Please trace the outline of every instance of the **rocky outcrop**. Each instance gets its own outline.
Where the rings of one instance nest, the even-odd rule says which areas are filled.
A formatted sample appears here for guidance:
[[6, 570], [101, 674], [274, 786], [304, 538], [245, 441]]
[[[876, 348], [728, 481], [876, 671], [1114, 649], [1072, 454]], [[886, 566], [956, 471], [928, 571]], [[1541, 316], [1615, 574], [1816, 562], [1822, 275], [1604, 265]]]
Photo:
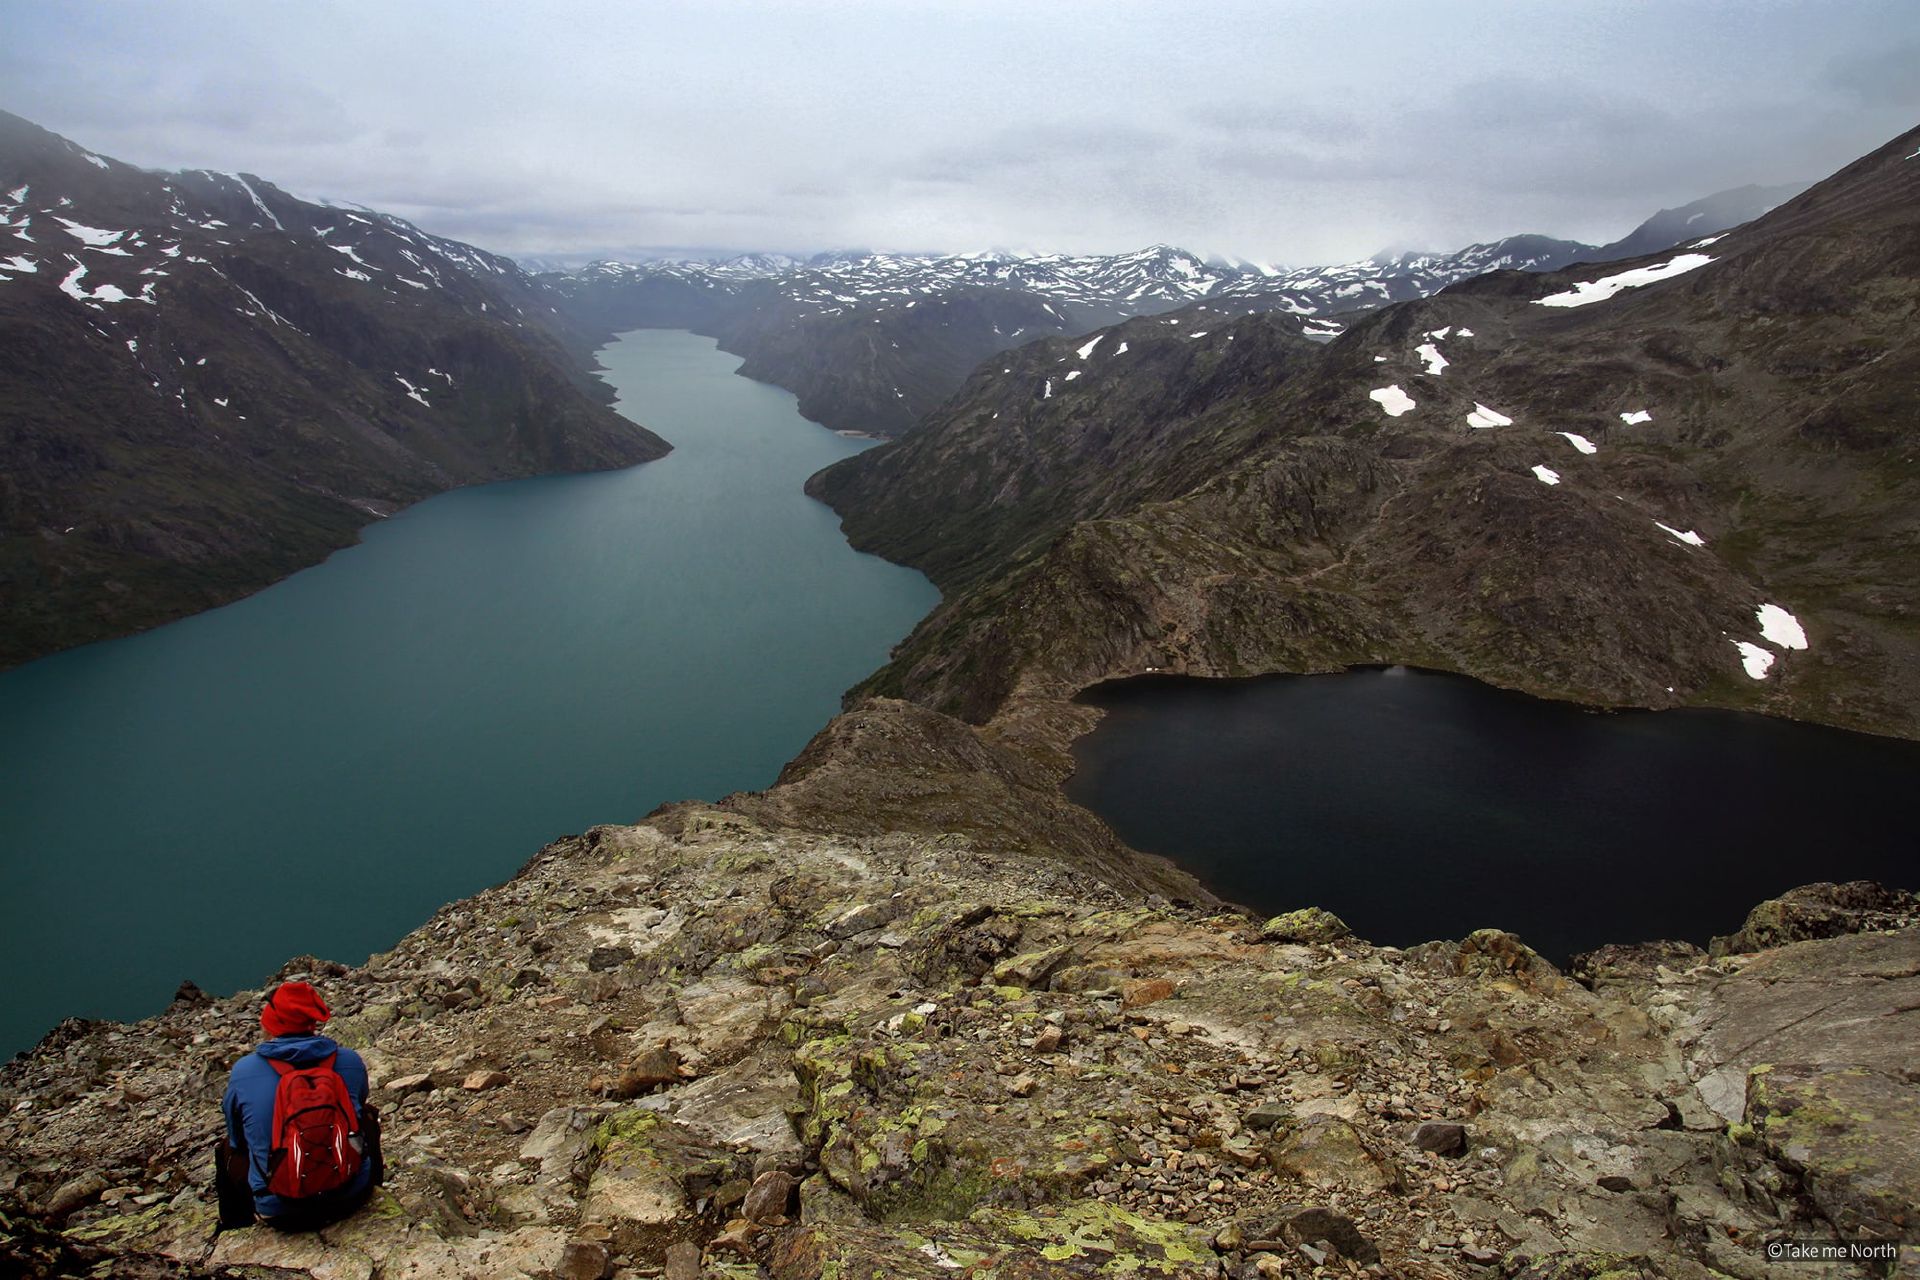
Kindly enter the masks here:
[[1839, 884], [1824, 882], [1803, 886], [1753, 908], [1738, 933], [1713, 939], [1709, 951], [1715, 957], [1761, 950], [1791, 942], [1826, 938], [1870, 930], [1888, 930], [1920, 924], [1920, 896], [1874, 883], [1857, 881]]
[[999, 830], [835, 832], [783, 787], [765, 797], [673, 807], [640, 826], [599, 828], [548, 847], [513, 881], [453, 906], [360, 969], [299, 960], [338, 1010], [336, 1033], [365, 1052], [385, 1118], [390, 1179], [368, 1209], [313, 1236], [214, 1231], [208, 1155], [226, 1066], [252, 1043], [259, 992], [185, 1000], [137, 1025], [68, 1023], [0, 1072], [1, 1247], [51, 1274], [83, 1274], [103, 1258], [130, 1275], [231, 1268], [319, 1277], [588, 1276], [1270, 1276], [1293, 1275], [1803, 1277], [1844, 1271], [1766, 1262], [1766, 1241], [1868, 1233], [1920, 1244], [1914, 1167], [1920, 1096], [1910, 1065], [1920, 927], [1850, 934], [1715, 960], [1689, 949], [1615, 950], [1577, 983], [1499, 930], [1406, 950], [1370, 946], [1309, 911], [1269, 924], [1200, 900], [1177, 906], [1125, 878], [1094, 875], [1039, 840], [1020, 850]]

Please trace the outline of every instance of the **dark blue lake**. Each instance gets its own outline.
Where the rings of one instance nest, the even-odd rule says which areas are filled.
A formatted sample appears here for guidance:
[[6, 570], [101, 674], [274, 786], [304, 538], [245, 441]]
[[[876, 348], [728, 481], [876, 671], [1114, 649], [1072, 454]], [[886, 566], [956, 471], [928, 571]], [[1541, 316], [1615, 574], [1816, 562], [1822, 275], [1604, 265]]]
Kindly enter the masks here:
[[367, 530], [363, 543], [241, 602], [138, 636], [63, 653], [0, 675], [0, 971], [10, 975], [0, 1007], [0, 1055], [24, 1048], [66, 1014], [132, 1018], [159, 1010], [184, 977], [215, 991], [255, 985], [303, 951], [355, 963], [424, 920], [440, 905], [508, 877], [549, 839], [599, 823], [633, 821], [663, 802], [766, 786], [938, 597], [921, 575], [849, 549], [831, 512], [801, 493], [807, 475], [871, 443], [844, 439], [799, 417], [791, 394], [734, 376], [739, 360], [684, 332], [629, 333], [601, 354], [621, 409], [677, 446], [668, 458], [625, 471], [482, 486], [435, 497]]
[[1556, 961], [1601, 944], [1668, 938], [1698, 942], [1736, 930], [1751, 906], [1792, 886], [1819, 880], [1875, 879], [1903, 888], [1920, 887], [1920, 831], [1911, 806], [1920, 782], [1920, 745], [1738, 713], [1695, 710], [1601, 714], [1492, 688], [1462, 677], [1395, 668], [1321, 676], [1220, 680], [1149, 677], [1107, 684], [1082, 696], [1106, 713], [1100, 727], [1077, 742], [1069, 796], [1102, 816], [1132, 846], [1177, 860], [1223, 897], [1271, 914], [1311, 904], [1336, 912], [1362, 936], [1394, 946], [1462, 936], [1478, 927], [1505, 927]]

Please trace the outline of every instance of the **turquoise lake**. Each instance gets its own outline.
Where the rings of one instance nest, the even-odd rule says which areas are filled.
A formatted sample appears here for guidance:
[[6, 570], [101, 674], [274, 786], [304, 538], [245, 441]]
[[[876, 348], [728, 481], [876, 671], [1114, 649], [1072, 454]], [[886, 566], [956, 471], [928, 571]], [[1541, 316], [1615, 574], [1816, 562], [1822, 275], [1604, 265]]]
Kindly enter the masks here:
[[875, 669], [938, 596], [921, 574], [850, 550], [831, 511], [801, 493], [807, 475], [872, 443], [843, 438], [799, 417], [791, 394], [735, 376], [739, 360], [682, 331], [627, 333], [600, 354], [621, 411], [675, 444], [668, 458], [624, 471], [493, 484], [437, 496], [366, 530], [362, 544], [240, 602], [134, 637], [58, 654], [0, 676], [0, 963], [10, 979], [0, 1009], [0, 1056], [24, 1049], [65, 1015], [131, 1019], [159, 1011], [183, 978], [216, 993], [261, 984], [289, 957], [307, 952], [353, 964], [392, 943], [443, 904], [509, 877], [547, 841], [601, 823], [632, 822], [662, 803], [763, 787], [837, 710], [841, 692]]

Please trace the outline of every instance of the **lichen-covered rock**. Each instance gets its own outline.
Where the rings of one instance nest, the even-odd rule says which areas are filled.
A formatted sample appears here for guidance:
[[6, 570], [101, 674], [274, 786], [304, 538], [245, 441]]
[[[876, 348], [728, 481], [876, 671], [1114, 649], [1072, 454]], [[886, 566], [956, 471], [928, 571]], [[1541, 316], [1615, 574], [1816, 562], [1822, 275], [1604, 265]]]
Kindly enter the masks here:
[[1401, 1186], [1402, 1174], [1391, 1158], [1371, 1145], [1351, 1123], [1335, 1116], [1323, 1115], [1310, 1118], [1284, 1135], [1269, 1151], [1269, 1159], [1276, 1170], [1320, 1190], [1347, 1189], [1382, 1191]]
[[1762, 950], [1792, 942], [1831, 938], [1846, 934], [1906, 927], [1920, 923], [1920, 895], [1867, 881], [1841, 883], [1823, 882], [1802, 886], [1753, 907], [1738, 933], [1713, 939], [1709, 951], [1714, 958]]
[[1351, 930], [1337, 915], [1316, 907], [1308, 907], [1285, 913], [1267, 920], [1260, 928], [1260, 936], [1263, 941], [1278, 943], [1308, 943], [1329, 942], [1351, 936]]
[[1773, 1160], [1797, 1174], [1821, 1215], [1845, 1236], [1920, 1243], [1920, 1092], [1908, 1078], [1865, 1067], [1818, 1067], [1775, 1065], [1756, 1067], [1750, 1072], [1744, 1121]]

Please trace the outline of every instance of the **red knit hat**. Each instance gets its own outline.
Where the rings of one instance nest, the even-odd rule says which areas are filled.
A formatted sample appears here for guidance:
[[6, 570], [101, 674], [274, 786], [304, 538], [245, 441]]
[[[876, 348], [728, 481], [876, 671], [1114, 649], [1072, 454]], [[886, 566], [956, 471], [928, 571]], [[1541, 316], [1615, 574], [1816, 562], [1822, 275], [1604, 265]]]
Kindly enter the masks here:
[[330, 1017], [330, 1009], [307, 982], [293, 981], [282, 984], [270, 993], [260, 1015], [261, 1025], [269, 1037], [313, 1032], [317, 1025]]

